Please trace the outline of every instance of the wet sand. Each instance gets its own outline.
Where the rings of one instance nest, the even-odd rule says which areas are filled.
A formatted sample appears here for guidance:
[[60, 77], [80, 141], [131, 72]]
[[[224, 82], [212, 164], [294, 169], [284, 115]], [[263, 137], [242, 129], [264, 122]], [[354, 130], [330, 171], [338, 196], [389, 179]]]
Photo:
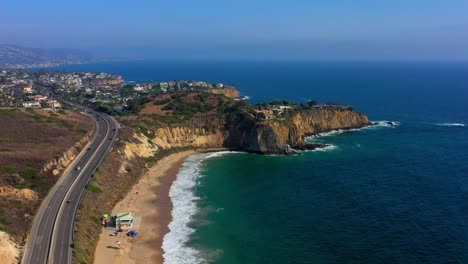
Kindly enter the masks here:
[[[113, 210], [112, 215], [122, 212], [130, 212], [134, 214], [135, 222], [138, 226], [137, 219], [141, 216], [141, 223], [139, 227], [135, 226], [131, 230], [138, 230], [138, 235], [134, 238], [127, 237], [123, 231], [116, 236], [109, 235], [115, 232], [115, 228], [102, 229], [100, 237], [95, 253], [95, 258], [94, 263], [98, 264], [117, 263], [163, 263], [162, 243], [164, 235], [169, 231], [168, 226], [171, 220], [172, 204], [169, 195], [169, 190], [179, 171], [185, 159], [189, 156], [198, 153], [195, 151], [186, 151], [170, 155], [162, 159], [147, 172], [131, 190], [124, 199], [117, 204]], [[121, 243], [117, 247], [117, 241]]]

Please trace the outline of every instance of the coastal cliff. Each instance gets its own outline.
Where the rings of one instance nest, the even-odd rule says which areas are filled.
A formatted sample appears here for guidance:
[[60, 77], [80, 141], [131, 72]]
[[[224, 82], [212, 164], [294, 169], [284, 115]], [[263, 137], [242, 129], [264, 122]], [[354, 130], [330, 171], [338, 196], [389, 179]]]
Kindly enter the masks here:
[[369, 125], [368, 117], [364, 114], [350, 110], [331, 108], [329, 109], [316, 109], [294, 113], [289, 117], [279, 120], [257, 120], [247, 115], [243, 115], [240, 120], [234, 120], [231, 124], [228, 131], [228, 136], [225, 142], [225, 147], [239, 149], [251, 152], [269, 154], [283, 154], [285, 145], [289, 145], [292, 149], [305, 149], [317, 147], [306, 143], [304, 139], [307, 136], [338, 129], [345, 129], [358, 128]]
[[[220, 103], [223, 96], [216, 94], [205, 95], [202, 105], [200, 101], [200, 93], [185, 94], [183, 98], [187, 105], [183, 105], [180, 97], [176, 97], [177, 103], [169, 102], [165, 96], [167, 104], [156, 107], [150, 104], [151, 111], [144, 110], [145, 114], [134, 117], [121, 119], [121, 121], [135, 127], [132, 139], [124, 148], [125, 156], [130, 158], [136, 155], [146, 157], [154, 155], [160, 151], [175, 148], [221, 148], [245, 151], [262, 154], [287, 154], [298, 153], [293, 150], [304, 150], [327, 146], [308, 144], [304, 137], [336, 129], [347, 129], [363, 127], [370, 124], [367, 115], [354, 111], [351, 107], [328, 105], [313, 107], [308, 107], [296, 105], [286, 107], [261, 110], [245, 102], [224, 101]], [[190, 105], [194, 109], [210, 109], [204, 112], [188, 114]], [[183, 109], [179, 115], [178, 109]]]
[[209, 90], [210, 93], [217, 94], [222, 94], [227, 97], [232, 98], [236, 98], [240, 97], [240, 94], [238, 90], [233, 87], [228, 86], [228, 87], [212, 89]]

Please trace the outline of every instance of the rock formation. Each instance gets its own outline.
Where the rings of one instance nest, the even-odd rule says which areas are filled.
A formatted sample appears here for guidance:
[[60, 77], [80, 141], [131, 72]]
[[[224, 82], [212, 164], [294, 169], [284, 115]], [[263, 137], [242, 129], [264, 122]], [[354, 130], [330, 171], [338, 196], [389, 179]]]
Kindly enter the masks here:
[[232, 122], [228, 130], [228, 136], [225, 142], [225, 147], [244, 150], [257, 153], [276, 154], [284, 153], [285, 144], [294, 149], [305, 149], [317, 147], [318, 146], [308, 144], [303, 140], [307, 136], [338, 129], [346, 129], [359, 128], [370, 124], [366, 115], [351, 110], [337, 109], [330, 108], [328, 109], [315, 109], [299, 112], [290, 117], [279, 120], [266, 120], [258, 121], [245, 114], [242, 119]]
[[217, 88], [211, 89], [208, 91], [211, 93], [218, 94], [222, 94], [227, 97], [230, 98], [236, 98], [240, 97], [240, 94], [238, 90], [233, 87], [228, 86], [228, 87], [221, 88]]
[[90, 141], [90, 137], [92, 133], [91, 131], [72, 147], [70, 148], [54, 159], [44, 164], [41, 171], [42, 173], [49, 172], [55, 175], [59, 175], [62, 170], [68, 167], [68, 166], [79, 154], [84, 146]]
[[352, 110], [327, 108], [329, 109], [312, 109], [295, 113], [291, 116], [283, 119], [260, 120], [247, 113], [238, 113], [234, 115], [226, 116], [225, 120], [218, 120], [211, 124], [214, 129], [208, 129], [204, 126], [198, 126], [194, 124], [174, 125], [156, 128], [149, 134], [135, 132], [132, 139], [124, 147], [125, 157], [130, 158], [136, 155], [140, 157], [149, 157], [161, 150], [173, 148], [223, 148], [263, 154], [293, 154], [298, 152], [292, 151], [285, 151], [286, 144], [290, 149], [303, 150], [327, 146], [325, 145], [313, 145], [305, 143], [305, 137], [312, 135], [337, 129], [348, 129], [364, 127], [370, 124], [366, 115]]

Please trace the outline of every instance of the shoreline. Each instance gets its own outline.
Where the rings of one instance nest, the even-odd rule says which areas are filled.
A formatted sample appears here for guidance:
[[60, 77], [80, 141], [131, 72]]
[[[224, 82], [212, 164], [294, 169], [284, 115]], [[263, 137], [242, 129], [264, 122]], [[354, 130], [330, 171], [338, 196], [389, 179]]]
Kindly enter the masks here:
[[[139, 230], [138, 236], [134, 238], [127, 237], [123, 231], [116, 236], [110, 236], [115, 230], [115, 228], [102, 228], [99, 240], [95, 250], [94, 263], [98, 264], [117, 263], [136, 263], [142, 261], [147, 261], [150, 263], [163, 263], [163, 256], [162, 244], [164, 237], [169, 231], [168, 225], [172, 220], [171, 214], [173, 206], [169, 195], [169, 191], [184, 161], [190, 156], [201, 152], [193, 150], [182, 151], [165, 157], [152, 166], [129, 191], [125, 197], [120, 201], [116, 205], [113, 209], [111, 216], [119, 212], [132, 212], [135, 216], [135, 228], [130, 228]], [[141, 217], [141, 225], [136, 227], [137, 217]], [[116, 247], [116, 241], [120, 241], [120, 248]]]

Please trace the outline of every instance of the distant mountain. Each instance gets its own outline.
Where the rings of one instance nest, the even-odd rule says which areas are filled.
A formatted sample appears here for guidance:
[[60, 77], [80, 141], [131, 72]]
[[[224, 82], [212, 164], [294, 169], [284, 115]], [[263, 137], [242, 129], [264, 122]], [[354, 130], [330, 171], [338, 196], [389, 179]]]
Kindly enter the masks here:
[[53, 49], [31, 48], [27, 48], [14, 45], [10, 45], [0, 44], [0, 67], [18, 67], [20, 68], [27, 67], [50, 66], [67, 64], [84, 63], [94, 62], [99, 60], [98, 58], [89, 53], [77, 50], [67, 49]]

